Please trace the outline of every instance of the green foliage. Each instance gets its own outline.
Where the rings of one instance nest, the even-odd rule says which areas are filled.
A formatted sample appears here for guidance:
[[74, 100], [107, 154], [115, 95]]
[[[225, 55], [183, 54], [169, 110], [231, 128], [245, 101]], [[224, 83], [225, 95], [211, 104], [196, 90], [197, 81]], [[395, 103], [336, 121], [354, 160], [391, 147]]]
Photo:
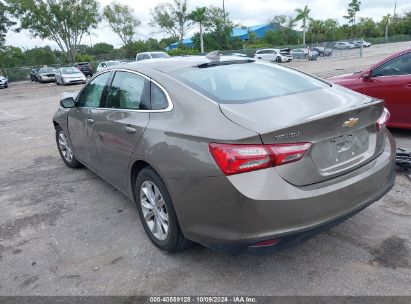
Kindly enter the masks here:
[[111, 53], [114, 49], [114, 46], [110, 44], [102, 42], [103, 43], [97, 43], [92, 47], [89, 48], [85, 51], [87, 52], [91, 55], [100, 55], [107, 54]]
[[141, 23], [134, 14], [134, 10], [127, 5], [122, 5], [116, 2], [112, 2], [111, 4], [104, 7], [103, 14], [104, 17], [115, 34], [117, 34], [122, 41], [125, 46], [132, 42], [133, 39], [136, 34], [136, 29]]
[[100, 17], [99, 15], [98, 4], [96, 0], [7, 0], [11, 14], [20, 20], [20, 29], [26, 29], [30, 31], [34, 37], [39, 37], [43, 39], [49, 39], [57, 43], [61, 50], [65, 52], [69, 61], [73, 62], [77, 52], [77, 48], [81, 41], [84, 35], [89, 33], [92, 28], [96, 28]]
[[343, 16], [346, 20], [347, 19], [352, 26], [355, 26], [356, 22], [356, 14], [360, 11], [361, 1], [357, 0], [352, 0], [349, 4], [349, 6], [347, 10], [347, 15]]
[[184, 38], [187, 31], [192, 28], [193, 24], [190, 18], [190, 12], [188, 11], [187, 0], [173, 0], [173, 3], [163, 3], [156, 6], [152, 12], [152, 18], [151, 25], [159, 27], [163, 31], [169, 34], [174, 37], [178, 37], [181, 42]]
[[0, 3], [0, 47], [4, 44], [5, 40], [5, 35], [6, 37], [7, 32], [11, 26], [15, 25], [16, 23], [10, 20], [7, 14], [7, 9], [5, 5], [1, 2]]
[[178, 49], [174, 49], [167, 52], [170, 56], [174, 56], [189, 55], [198, 55], [198, 51], [194, 50], [196, 49], [188, 48], [176, 48]]
[[306, 5], [303, 9], [299, 8], [298, 7], [295, 11], [297, 14], [296, 18], [295, 16], [295, 21], [302, 21], [303, 37], [303, 43], [305, 46], [306, 37], [305, 39], [307, 27], [307, 23], [310, 18], [309, 15], [311, 11], [309, 7]]
[[94, 60], [93, 56], [88, 54], [83, 54], [77, 53], [76, 56], [75, 61], [78, 62], [90, 62]]

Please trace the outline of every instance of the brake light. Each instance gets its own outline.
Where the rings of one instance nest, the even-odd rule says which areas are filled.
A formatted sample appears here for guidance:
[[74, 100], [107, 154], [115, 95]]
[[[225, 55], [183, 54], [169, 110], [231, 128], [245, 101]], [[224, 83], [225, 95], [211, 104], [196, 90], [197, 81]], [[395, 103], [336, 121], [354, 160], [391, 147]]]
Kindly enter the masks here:
[[386, 126], [390, 119], [390, 113], [387, 108], [384, 108], [384, 110], [382, 114], [378, 120], [377, 120], [376, 124], [377, 130], [381, 130], [384, 126]]
[[304, 155], [312, 145], [309, 143], [277, 144], [273, 145], [249, 145], [239, 144], [241, 145], [230, 144], [210, 143], [209, 148], [210, 152], [219, 167], [225, 175], [230, 175], [258, 170], [281, 165], [297, 161], [302, 159]]

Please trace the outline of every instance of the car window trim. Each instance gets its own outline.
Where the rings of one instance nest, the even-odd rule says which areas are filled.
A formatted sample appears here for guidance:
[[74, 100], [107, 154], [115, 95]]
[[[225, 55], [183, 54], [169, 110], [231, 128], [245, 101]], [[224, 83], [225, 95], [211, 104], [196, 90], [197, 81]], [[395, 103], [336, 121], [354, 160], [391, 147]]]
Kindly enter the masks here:
[[[108, 89], [110, 83], [110, 87], [115, 74], [115, 72], [120, 71], [132, 73], [140, 76], [146, 79], [151, 83], [151, 82], [158, 86], [162, 90], [166, 97], [168, 104], [167, 108], [163, 109], [156, 110], [148, 109], [150, 110], [134, 109], [123, 109], [107, 108], [106, 105], [107, 100], [107, 96], [105, 96], [104, 107], [81, 107], [84, 108], [100, 109], [107, 110], [130, 111], [137, 112], [154, 113], [169, 112], [173, 110], [174, 106], [170, 96], [165, 88], [160, 84], [156, 81], [146, 75], [136, 71], [122, 68], [118, 69], [115, 68], [111, 69], [105, 70], [95, 75], [90, 81], [90, 82], [100, 75], [104, 73], [112, 72], [113, 73], [110, 77], [108, 82], [106, 83], [105, 90]], [[86, 86], [80, 91], [77, 97], [79, 97]], [[151, 93], [150, 95], [150, 107], [151, 105]], [[100, 105], [102, 105], [101, 100], [100, 101]]]

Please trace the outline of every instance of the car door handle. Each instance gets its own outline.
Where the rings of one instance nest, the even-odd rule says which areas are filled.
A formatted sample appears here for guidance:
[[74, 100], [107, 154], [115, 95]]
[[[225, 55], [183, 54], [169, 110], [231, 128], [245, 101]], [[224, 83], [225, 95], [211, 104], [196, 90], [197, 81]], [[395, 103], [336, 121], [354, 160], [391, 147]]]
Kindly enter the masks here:
[[124, 129], [126, 133], [131, 134], [136, 132], [136, 129], [132, 127], [126, 126]]
[[93, 124], [94, 122], [94, 120], [92, 119], [87, 119], [87, 123], [89, 124]]

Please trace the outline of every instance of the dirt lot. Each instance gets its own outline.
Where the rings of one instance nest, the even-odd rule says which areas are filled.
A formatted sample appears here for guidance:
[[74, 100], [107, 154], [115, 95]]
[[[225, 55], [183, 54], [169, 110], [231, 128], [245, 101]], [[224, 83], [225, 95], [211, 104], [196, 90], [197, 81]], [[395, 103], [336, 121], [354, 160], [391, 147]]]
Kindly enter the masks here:
[[[134, 205], [119, 192], [87, 169], [73, 170], [66, 167], [60, 159], [54, 141], [54, 131], [51, 119], [62, 91], [77, 91], [81, 86], [59, 87], [53, 84], [11, 83], [9, 89], [0, 90], [0, 238], [0, 295], [38, 294], [47, 295], [134, 295], [229, 295], [233, 294], [254, 295], [411, 295], [411, 182], [399, 172], [394, 189], [382, 199], [351, 219], [328, 232], [320, 234], [304, 244], [270, 256], [228, 256], [196, 245], [179, 254], [167, 255], [156, 249], [148, 240], [141, 225]], [[401, 44], [366, 49], [364, 59], [350, 58], [320, 60], [316, 62], [293, 62], [293, 66], [324, 77], [358, 69], [384, 57], [394, 49], [405, 48]], [[399, 146], [411, 148], [411, 131], [393, 130]]]

